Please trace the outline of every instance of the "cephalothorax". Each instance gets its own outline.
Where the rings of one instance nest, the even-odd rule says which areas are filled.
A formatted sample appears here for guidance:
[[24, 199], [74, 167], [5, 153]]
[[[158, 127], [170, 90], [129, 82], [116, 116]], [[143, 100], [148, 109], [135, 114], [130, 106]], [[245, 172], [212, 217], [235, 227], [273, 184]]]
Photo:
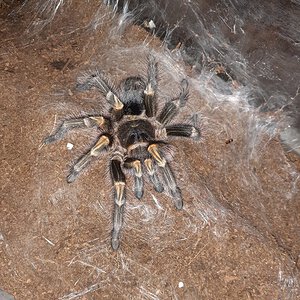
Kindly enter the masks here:
[[87, 75], [82, 82], [77, 85], [79, 90], [87, 90], [94, 87], [105, 97], [110, 107], [108, 116], [100, 114], [69, 119], [64, 121], [55, 132], [44, 140], [45, 145], [61, 139], [70, 129], [97, 127], [100, 131], [100, 136], [91, 149], [86, 153], [73, 165], [67, 178], [68, 182], [73, 182], [83, 169], [94, 159], [100, 156], [103, 152], [108, 151], [110, 156], [110, 170], [111, 178], [114, 189], [114, 205], [112, 239], [111, 243], [114, 250], [118, 249], [126, 199], [126, 169], [134, 178], [134, 193], [138, 200], [142, 198], [144, 191], [144, 180], [148, 179], [152, 184], [155, 190], [160, 193], [165, 190], [173, 200], [177, 209], [181, 209], [183, 205], [181, 193], [169, 164], [168, 146], [167, 141], [172, 136], [186, 137], [196, 139], [200, 137], [200, 131], [192, 124], [172, 123], [174, 118], [185, 104], [188, 99], [188, 83], [186, 79], [181, 80], [181, 90], [179, 95], [164, 104], [160, 112], [157, 111], [157, 63], [153, 56], [149, 56], [147, 77], [130, 77], [123, 80], [118, 88], [114, 88], [104, 76], [98, 71]]

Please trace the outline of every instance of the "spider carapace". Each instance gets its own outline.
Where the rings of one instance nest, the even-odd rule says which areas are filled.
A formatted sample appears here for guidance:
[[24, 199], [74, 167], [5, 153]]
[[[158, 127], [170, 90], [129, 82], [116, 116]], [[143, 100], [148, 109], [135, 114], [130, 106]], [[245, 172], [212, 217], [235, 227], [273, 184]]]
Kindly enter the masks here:
[[180, 86], [180, 92], [178, 96], [166, 102], [158, 113], [157, 82], [158, 72], [156, 59], [151, 55], [148, 59], [147, 77], [138, 76], [125, 78], [116, 89], [102, 73], [98, 71], [89, 73], [83, 77], [76, 87], [80, 90], [88, 90], [95, 87], [105, 97], [109, 107], [109, 113], [85, 116], [64, 120], [52, 135], [48, 136], [44, 141], [45, 145], [54, 142], [62, 138], [70, 129], [89, 128], [97, 127], [100, 131], [100, 136], [90, 150], [78, 159], [71, 169], [67, 178], [67, 182], [73, 182], [85, 167], [102, 154], [108, 152], [110, 160], [110, 171], [114, 194], [114, 201], [113, 224], [111, 243], [113, 249], [117, 250], [119, 246], [126, 198], [126, 174], [133, 176], [134, 180], [133, 190], [136, 197], [142, 199], [144, 191], [144, 180], [148, 180], [159, 194], [164, 191], [172, 198], [176, 208], [180, 210], [183, 206], [181, 193], [170, 166], [171, 157], [167, 140], [172, 137], [183, 137], [195, 139], [200, 138], [200, 130], [192, 124], [173, 122], [175, 117], [188, 100], [188, 80], [182, 79]]

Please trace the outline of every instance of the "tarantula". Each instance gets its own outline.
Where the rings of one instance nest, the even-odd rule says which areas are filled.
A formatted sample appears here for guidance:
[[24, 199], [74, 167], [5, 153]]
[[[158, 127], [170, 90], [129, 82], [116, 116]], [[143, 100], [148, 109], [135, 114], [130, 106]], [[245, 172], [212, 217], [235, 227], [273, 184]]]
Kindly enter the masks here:
[[118, 88], [113, 87], [103, 74], [97, 71], [86, 76], [83, 82], [77, 84], [77, 88], [82, 91], [97, 88], [105, 98], [109, 106], [109, 115], [100, 114], [64, 120], [54, 133], [49, 136], [43, 141], [46, 145], [61, 139], [70, 129], [97, 127], [100, 131], [100, 136], [91, 149], [76, 161], [66, 179], [69, 183], [74, 181], [84, 168], [94, 159], [100, 156], [104, 151], [108, 151], [110, 155], [110, 171], [114, 192], [114, 202], [113, 225], [111, 243], [113, 250], [118, 250], [123, 220], [124, 208], [126, 200], [126, 169], [134, 178], [134, 194], [140, 200], [143, 196], [144, 188], [143, 178], [145, 173], [157, 192], [161, 193], [165, 190], [172, 198], [177, 209], [182, 209], [183, 203], [181, 193], [169, 164], [168, 145], [166, 141], [169, 137], [177, 136], [196, 139], [200, 137], [200, 130], [191, 124], [171, 123], [173, 119], [188, 100], [188, 82], [185, 78], [180, 83], [181, 91], [177, 97], [166, 102], [159, 113], [157, 100], [158, 72], [157, 63], [152, 55], [148, 57], [148, 64], [147, 77], [137, 76], [127, 78], [121, 82]]

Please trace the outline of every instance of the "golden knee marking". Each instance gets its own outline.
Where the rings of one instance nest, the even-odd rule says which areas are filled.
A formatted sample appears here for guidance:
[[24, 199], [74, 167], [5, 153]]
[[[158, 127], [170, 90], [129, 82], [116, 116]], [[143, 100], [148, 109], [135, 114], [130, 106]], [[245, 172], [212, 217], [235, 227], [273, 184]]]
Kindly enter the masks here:
[[111, 103], [112, 103], [114, 109], [117, 110], [122, 110], [124, 106], [124, 105], [119, 98], [110, 91], [109, 91], [106, 96], [106, 99]]
[[115, 182], [114, 184], [116, 192], [116, 198], [115, 202], [118, 206], [122, 206], [123, 205], [125, 201], [124, 199], [125, 197], [124, 198], [125, 186], [125, 182]]
[[135, 171], [135, 175], [138, 177], [141, 177], [142, 175], [142, 171], [141, 162], [139, 160], [135, 160], [132, 164], [133, 167]]
[[144, 162], [147, 170], [150, 175], [153, 175], [154, 173], [153, 163], [151, 159], [148, 158], [147, 160], [146, 158]]
[[151, 85], [151, 83], [149, 83], [144, 91], [144, 94], [148, 96], [154, 96], [154, 91]]
[[91, 150], [90, 152], [91, 156], [98, 156], [100, 151], [104, 148], [109, 145], [110, 141], [108, 137], [104, 135], [102, 136], [101, 136], [96, 144]]
[[156, 144], [152, 144], [148, 147], [148, 151], [153, 157], [157, 162], [160, 167], [164, 167], [166, 163], [166, 160], [165, 159], [161, 157], [160, 153], [158, 151], [158, 145]]
[[96, 123], [99, 127], [103, 127], [105, 123], [105, 118], [101, 116], [97, 117], [90, 117], [90, 119], [96, 122]]

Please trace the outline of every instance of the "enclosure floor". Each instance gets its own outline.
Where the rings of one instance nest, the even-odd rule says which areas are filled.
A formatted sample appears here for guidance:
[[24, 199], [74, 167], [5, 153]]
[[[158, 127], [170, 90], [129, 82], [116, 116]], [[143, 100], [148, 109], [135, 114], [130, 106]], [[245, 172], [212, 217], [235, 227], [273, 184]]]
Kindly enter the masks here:
[[[278, 140], [269, 140], [261, 154], [260, 163], [253, 163], [251, 170], [255, 170], [263, 188], [258, 191], [254, 188], [241, 189], [238, 170], [232, 174], [228, 165], [235, 166], [238, 140], [226, 145], [227, 136], [207, 135], [201, 143], [174, 141], [179, 149], [175, 157], [179, 162], [175, 172], [184, 197], [186, 210], [176, 211], [168, 197], [157, 195], [148, 187], [144, 199], [139, 203], [129, 191], [127, 216], [120, 251], [114, 252], [110, 247], [112, 196], [109, 178], [104, 179], [107, 174], [107, 160], [103, 159], [71, 185], [66, 183], [67, 167], [91, 141], [89, 133], [71, 135], [68, 141], [75, 145], [75, 150], [69, 151], [66, 147], [67, 140], [46, 147], [42, 145], [43, 138], [49, 134], [58, 120], [82, 109], [93, 109], [97, 95], [79, 94], [74, 90], [78, 74], [89, 67], [96, 55], [106, 57], [98, 63], [113, 75], [117, 81], [132, 74], [130, 57], [122, 59], [110, 56], [107, 32], [103, 28], [95, 35], [86, 30], [72, 30], [72, 20], [88, 20], [93, 9], [84, 9], [74, 0], [72, 5], [78, 5], [78, 15], [66, 15], [35, 36], [29, 36], [27, 18], [22, 11], [9, 16], [3, 10], [0, 21], [0, 133], [1, 141], [0, 278], [0, 288], [18, 299], [233, 299], [299, 299], [300, 204], [299, 183], [300, 162], [298, 157], [284, 152]], [[134, 26], [128, 28], [117, 47], [139, 45], [148, 35], [143, 30]], [[148, 45], [157, 51], [163, 51], [158, 40], [153, 39]], [[203, 210], [212, 209], [207, 215], [208, 221], [204, 221]], [[156, 207], [151, 192], [159, 201], [161, 208]], [[289, 200], [281, 198], [283, 193], [292, 193]], [[223, 156], [226, 161], [226, 167], [221, 168]], [[113, 60], [118, 60], [121, 71], [116, 66]]]

